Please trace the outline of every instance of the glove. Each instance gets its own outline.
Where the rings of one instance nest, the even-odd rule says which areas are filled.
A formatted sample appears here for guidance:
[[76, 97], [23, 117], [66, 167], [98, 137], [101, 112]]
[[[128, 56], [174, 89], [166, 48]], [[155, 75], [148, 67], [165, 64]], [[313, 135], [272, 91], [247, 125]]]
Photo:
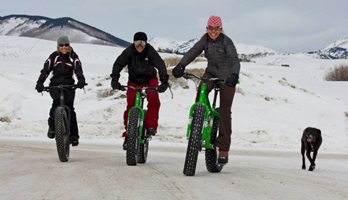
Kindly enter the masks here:
[[238, 81], [239, 77], [239, 75], [234, 73], [230, 75], [226, 78], [225, 83], [227, 86], [231, 87], [235, 87]]
[[169, 85], [168, 82], [163, 82], [163, 84], [162, 82], [160, 86], [159, 84], [157, 91], [158, 90], [159, 93], [162, 93], [166, 91]]
[[172, 73], [175, 78], [179, 78], [183, 76], [184, 74], [185, 67], [180, 64], [177, 65], [177, 66], [173, 68]]
[[43, 92], [44, 88], [43, 82], [38, 81], [35, 88], [39, 94], [40, 93]]
[[119, 80], [113, 79], [112, 79], [111, 83], [111, 87], [115, 90], [121, 90], [121, 84], [117, 81]]
[[76, 86], [76, 87], [80, 89], [84, 88], [85, 84], [85, 79], [84, 78], [80, 78], [79, 77], [78, 82]]

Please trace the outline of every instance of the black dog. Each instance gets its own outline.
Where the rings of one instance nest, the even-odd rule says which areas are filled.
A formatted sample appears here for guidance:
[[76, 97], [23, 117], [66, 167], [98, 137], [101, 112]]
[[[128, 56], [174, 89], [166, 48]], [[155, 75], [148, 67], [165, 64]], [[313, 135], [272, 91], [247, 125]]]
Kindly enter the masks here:
[[[306, 151], [306, 155], [310, 162], [310, 164], [309, 171], [313, 171], [315, 168], [315, 162], [318, 151], [322, 143], [322, 139], [321, 132], [319, 129], [310, 127], [307, 127], [303, 132], [301, 142], [302, 165], [302, 169], [306, 169], [305, 159], [304, 155]], [[313, 152], [313, 158], [311, 158], [311, 152]]]

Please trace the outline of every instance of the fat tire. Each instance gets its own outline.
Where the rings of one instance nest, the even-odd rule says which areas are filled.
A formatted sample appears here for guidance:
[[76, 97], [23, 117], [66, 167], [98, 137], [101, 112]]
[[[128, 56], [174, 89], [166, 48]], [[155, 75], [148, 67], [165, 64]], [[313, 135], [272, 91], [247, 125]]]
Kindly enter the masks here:
[[199, 151], [200, 151], [202, 147], [201, 146], [202, 130], [203, 128], [206, 109], [205, 109], [204, 105], [199, 104], [194, 108], [192, 121], [191, 123], [191, 127], [188, 145], [186, 154], [184, 167], [183, 172], [186, 176], [194, 176], [195, 174], [197, 162]]
[[137, 154], [139, 146], [138, 143], [138, 135], [140, 123], [140, 110], [137, 108], [132, 108], [129, 113], [128, 123], [127, 140], [126, 157], [126, 161], [127, 165], [131, 166], [135, 166], [137, 164], [138, 156]]
[[218, 156], [217, 149], [215, 145], [214, 146], [217, 135], [218, 129], [219, 129], [220, 119], [219, 117], [215, 117], [214, 116], [213, 121], [211, 136], [210, 140], [212, 145], [213, 145], [213, 149], [206, 149], [205, 152], [205, 159], [206, 167], [208, 171], [214, 173], [221, 172], [223, 165], [217, 163]]
[[[142, 131], [143, 133], [142, 135], [144, 142], [145, 143], [139, 144], [138, 155], [138, 162], [139, 164], [143, 164], [146, 163], [148, 154], [149, 145], [149, 141], [146, 135], [144, 134], [146, 133], [145, 128], [141, 129], [144, 131]], [[146, 114], [147, 110], [144, 110], [144, 116], [146, 116]]]
[[69, 129], [68, 125], [69, 125], [67, 113], [64, 107], [58, 107], [55, 111], [54, 116], [55, 114], [55, 136], [57, 151], [59, 159], [62, 162], [66, 162], [69, 160], [70, 146], [70, 136]]

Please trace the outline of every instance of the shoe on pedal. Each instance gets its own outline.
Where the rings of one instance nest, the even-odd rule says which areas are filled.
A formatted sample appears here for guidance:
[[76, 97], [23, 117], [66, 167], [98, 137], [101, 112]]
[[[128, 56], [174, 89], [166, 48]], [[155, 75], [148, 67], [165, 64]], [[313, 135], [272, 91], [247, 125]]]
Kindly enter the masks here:
[[50, 126], [47, 133], [47, 137], [51, 139], [54, 139], [55, 135], [55, 133], [54, 128], [53, 130]]
[[154, 128], [150, 128], [146, 130], [148, 131], [147, 132], [146, 135], [153, 136], [157, 135], [156, 134], [156, 130], [152, 129]]
[[228, 151], [220, 150], [219, 149], [218, 163], [220, 164], [224, 164], [228, 163]]
[[72, 146], [78, 146], [79, 142], [79, 137], [77, 136], [71, 136], [71, 142]]
[[123, 150], [127, 150], [127, 137], [125, 137], [123, 144]]

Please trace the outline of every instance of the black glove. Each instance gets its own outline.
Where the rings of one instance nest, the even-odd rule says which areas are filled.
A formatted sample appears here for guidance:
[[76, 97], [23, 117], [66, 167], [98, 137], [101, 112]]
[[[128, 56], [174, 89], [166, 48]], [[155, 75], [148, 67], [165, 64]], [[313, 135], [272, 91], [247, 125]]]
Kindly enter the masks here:
[[158, 90], [159, 93], [162, 93], [166, 91], [169, 85], [168, 82], [163, 82], [163, 84], [162, 82], [160, 86], [159, 84], [157, 91]]
[[239, 77], [239, 75], [234, 73], [230, 75], [226, 78], [225, 83], [227, 86], [231, 87], [235, 87], [238, 81]]
[[84, 88], [85, 84], [85, 79], [83, 78], [79, 78], [78, 81], [77, 85], [76, 86], [76, 87], [81, 89]]
[[121, 84], [117, 81], [119, 80], [112, 79], [111, 83], [111, 87], [115, 90], [121, 90]]
[[180, 64], [177, 65], [177, 66], [173, 68], [172, 73], [175, 78], [179, 78], [183, 76], [184, 75], [185, 67]]
[[38, 81], [35, 88], [39, 94], [40, 93], [44, 90], [44, 87], [43, 82], [39, 81]]

